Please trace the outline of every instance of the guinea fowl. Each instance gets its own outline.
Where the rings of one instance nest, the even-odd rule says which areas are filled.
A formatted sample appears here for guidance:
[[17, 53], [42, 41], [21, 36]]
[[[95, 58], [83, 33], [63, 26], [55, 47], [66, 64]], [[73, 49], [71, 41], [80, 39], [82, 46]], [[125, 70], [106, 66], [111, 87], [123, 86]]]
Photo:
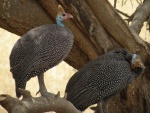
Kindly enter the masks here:
[[90, 62], [71, 77], [67, 84], [65, 92], [66, 92], [67, 96], [67, 100], [71, 102], [78, 110], [83, 111], [89, 106], [99, 102], [105, 101], [106, 103], [104, 104], [105, 108], [103, 110], [102, 107], [102, 103], [100, 107], [101, 109], [101, 113], [104, 113], [104, 111], [108, 113], [108, 106], [107, 102], [111, 97], [125, 88], [129, 83], [140, 75], [141, 75], [145, 67], [140, 58], [137, 54], [132, 54], [127, 51], [123, 49], [118, 49], [120, 50], [115, 50], [107, 53], [94, 60]]
[[39, 86], [39, 92], [40, 92], [42, 96], [44, 96], [48, 94], [44, 81], [44, 72], [60, 63], [62, 61], [66, 58], [72, 47], [74, 40], [74, 38], [71, 31], [66, 28], [63, 23], [63, 21], [73, 17], [70, 13], [65, 13], [64, 9], [59, 5], [58, 7], [58, 11], [56, 19], [56, 24], [49, 24], [38, 27], [33, 29], [29, 31], [20, 38], [15, 44], [11, 52], [10, 57], [10, 70], [12, 73], [15, 80], [16, 94], [17, 97], [20, 97], [21, 95], [18, 89], [20, 88], [25, 89], [26, 85], [26, 83], [31, 77], [38, 76]]

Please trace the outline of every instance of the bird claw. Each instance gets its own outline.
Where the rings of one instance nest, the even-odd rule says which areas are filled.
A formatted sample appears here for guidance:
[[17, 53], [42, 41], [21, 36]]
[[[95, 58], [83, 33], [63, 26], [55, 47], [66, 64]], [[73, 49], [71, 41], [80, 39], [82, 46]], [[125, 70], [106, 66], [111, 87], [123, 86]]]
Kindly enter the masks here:
[[36, 93], [36, 97], [37, 95], [40, 91], [40, 90]]
[[46, 91], [48, 90], [41, 91], [40, 89], [36, 94], [36, 96], [39, 92], [40, 93], [42, 97], [50, 98], [54, 98], [55, 96], [55, 95], [49, 92]]
[[56, 98], [60, 97], [60, 91], [58, 91], [58, 92], [55, 96]]
[[56, 96], [53, 94], [49, 92], [45, 91], [43, 92], [41, 92], [41, 94], [43, 97], [50, 98], [54, 98]]

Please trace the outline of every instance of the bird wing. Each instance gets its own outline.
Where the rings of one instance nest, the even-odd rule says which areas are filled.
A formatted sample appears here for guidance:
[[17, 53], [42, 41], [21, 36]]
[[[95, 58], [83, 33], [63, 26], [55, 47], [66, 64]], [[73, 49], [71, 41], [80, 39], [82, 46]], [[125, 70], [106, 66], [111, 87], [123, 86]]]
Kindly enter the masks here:
[[[36, 42], [38, 46], [38, 48], [36, 48], [35, 53], [39, 53], [34, 55], [36, 56], [32, 57], [31, 56], [32, 60], [27, 62], [31, 62], [30, 63], [25, 71], [28, 72], [32, 70], [43, 70], [43, 72], [44, 72], [50, 68], [57, 65], [58, 64], [67, 57], [68, 54], [72, 46], [73, 42], [73, 40], [71, 44], [70, 41], [71, 35], [70, 30], [69, 33], [67, 29], [60, 29], [63, 31], [56, 31], [50, 32], [48, 28], [47, 28], [45, 32], [40, 35], [39, 35], [37, 40], [35, 40], [35, 44]], [[41, 39], [42, 37], [42, 41]], [[67, 46], [64, 46], [65, 45]]]
[[[117, 60], [115, 61], [114, 59], [114, 61], [110, 63], [110, 62], [104, 67], [100, 69], [94, 69], [94, 72], [89, 81], [91, 81], [95, 82], [96, 89], [99, 91], [99, 97], [96, 98], [103, 99], [107, 98], [115, 94], [123, 89], [131, 81], [133, 73], [132, 73], [129, 62], [122, 60]], [[98, 72], [102, 71], [100, 72], [103, 72], [99, 75], [97, 75]], [[95, 72], [95, 76], [94, 74]], [[93, 83], [92, 85], [94, 85]]]
[[[117, 51], [113, 51], [106, 54], [90, 62], [85, 66], [82, 68], [76, 73], [71, 77], [67, 84], [66, 91], [67, 92], [69, 92], [74, 85], [74, 84], [78, 83], [78, 79], [79, 80], [84, 76], [85, 78], [85, 75], [90, 76], [92, 75], [86, 73], [93, 73], [93, 72], [97, 73], [95, 72], [100, 73], [96, 71], [100, 71], [98, 69], [98, 67], [102, 67], [104, 66], [108, 67], [104, 64], [107, 64], [111, 61], [109, 60], [117, 59], [116, 55], [118, 55], [118, 53], [123, 52], [123, 50], [119, 50]], [[118, 60], [123, 59], [124, 61], [124, 59], [119, 57]]]
[[67, 100], [68, 100], [74, 104], [76, 108], [80, 109], [81, 110], [89, 106], [89, 103], [88, 102], [92, 103], [91, 102], [94, 104], [94, 102], [93, 98], [98, 97], [98, 92], [95, 86], [93, 87], [94, 86], [90, 86], [88, 85], [88, 81], [90, 77], [90, 76], [87, 75], [91, 74], [91, 71], [87, 70], [86, 72], [83, 70], [81, 71], [75, 75], [73, 76], [77, 78], [73, 79], [71, 77], [71, 82], [69, 79], [69, 87], [66, 88], [66, 92], [70, 92], [68, 93], [67, 94]]
[[[31, 54], [32, 55], [31, 47], [32, 48], [34, 49], [34, 44], [32, 43], [33, 41], [33, 39], [29, 37], [27, 36], [29, 35], [24, 35], [20, 38], [22, 38], [26, 39], [22, 41], [21, 39], [18, 40], [14, 46], [12, 50], [9, 59], [10, 57], [10, 67], [11, 69], [10, 70], [12, 71], [19, 66], [19, 64], [23, 61], [26, 56], [26, 55]], [[27, 38], [24, 38], [25, 37]]]
[[[28, 67], [27, 66], [26, 64], [31, 61], [32, 61], [32, 58], [33, 60], [35, 54], [32, 54], [39, 49], [37, 47], [36, 45], [39, 39], [39, 36], [47, 29], [41, 29], [44, 28], [44, 26], [42, 27], [38, 27], [31, 30], [27, 33], [22, 36], [15, 44], [12, 50], [9, 58], [10, 60], [10, 68], [11, 68], [10, 70], [13, 74], [14, 77], [21, 75], [19, 74], [24, 72], [24, 68]], [[41, 33], [40, 31], [41, 30]], [[22, 65], [23, 64], [25, 65]]]
[[43, 25], [45, 26], [35, 28], [31, 30], [22, 36], [15, 44], [12, 50], [9, 58], [10, 60], [10, 65], [11, 69], [15, 68], [16, 66], [20, 64], [21, 60], [22, 62], [26, 56], [27, 55], [32, 55], [32, 52], [36, 50], [32, 50], [35, 49], [35, 42], [38, 42], [39, 38], [39, 36], [47, 29], [43, 29], [48, 27], [45, 27], [48, 25]]
[[[33, 29], [26, 34], [21, 37], [22, 38], [18, 40], [14, 47], [10, 56], [10, 64], [11, 70], [15, 76], [20, 76], [20, 74], [27, 74], [30, 72], [40, 70], [42, 73], [44, 70], [44, 73], [47, 69], [52, 67], [56, 65], [62, 61], [66, 57], [72, 46], [73, 42], [73, 36], [70, 31], [68, 33], [68, 30], [57, 25], [44, 25]], [[65, 46], [65, 50], [63, 45], [67, 44], [67, 46]], [[70, 45], [70, 40], [72, 41]], [[72, 40], [70, 39], [72, 36]], [[57, 54], [58, 52], [58, 56]]]

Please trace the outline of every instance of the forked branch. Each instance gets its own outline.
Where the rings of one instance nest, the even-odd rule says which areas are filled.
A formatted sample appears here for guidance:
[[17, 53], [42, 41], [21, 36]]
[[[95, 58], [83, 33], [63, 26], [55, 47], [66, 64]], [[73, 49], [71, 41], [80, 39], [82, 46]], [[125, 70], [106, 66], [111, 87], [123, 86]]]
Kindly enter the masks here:
[[8, 113], [41, 113], [50, 111], [54, 111], [58, 113], [82, 113], [76, 109], [70, 102], [60, 97], [59, 98], [59, 93], [56, 95], [52, 94], [48, 97], [32, 97], [29, 91], [21, 89], [20, 90], [21, 94], [23, 95], [23, 99], [21, 100], [17, 99], [19, 98], [14, 98], [8, 95], [0, 95], [0, 105], [8, 111]]

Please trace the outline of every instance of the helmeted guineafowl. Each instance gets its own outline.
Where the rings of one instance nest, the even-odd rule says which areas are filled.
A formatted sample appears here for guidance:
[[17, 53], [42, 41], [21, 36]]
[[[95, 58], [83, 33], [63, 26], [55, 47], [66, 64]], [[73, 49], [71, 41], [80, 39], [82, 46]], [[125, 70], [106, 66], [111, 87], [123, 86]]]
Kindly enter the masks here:
[[46, 94], [47, 92], [45, 85], [43, 75], [44, 77], [44, 72], [60, 63], [62, 61], [66, 58], [72, 47], [74, 40], [74, 39], [73, 35], [69, 29], [64, 26], [63, 21], [64, 20], [74, 17], [71, 14], [67, 13], [66, 14], [64, 10], [59, 4], [58, 9], [58, 13], [56, 19], [56, 23], [58, 24], [49, 24], [38, 27], [33, 29], [29, 31], [20, 38], [15, 44], [11, 52], [10, 57], [10, 70], [12, 73], [15, 80], [16, 89], [16, 93], [17, 97], [20, 97], [21, 95], [17, 88], [20, 88], [25, 89], [26, 85], [26, 83], [31, 77], [38, 76], [39, 86], [39, 90], [42, 96]]
[[[137, 54], [132, 54], [127, 51], [128, 50], [122, 49], [118, 49], [120, 50], [115, 50], [107, 53], [94, 60], [90, 62], [71, 77], [67, 84], [65, 92], [66, 92], [67, 96], [67, 100], [71, 102], [78, 110], [83, 111], [89, 106], [99, 102], [108, 100], [109, 98], [122, 90], [133, 80], [142, 73], [145, 67], [140, 58]], [[109, 110], [104, 110], [107, 111]]]

